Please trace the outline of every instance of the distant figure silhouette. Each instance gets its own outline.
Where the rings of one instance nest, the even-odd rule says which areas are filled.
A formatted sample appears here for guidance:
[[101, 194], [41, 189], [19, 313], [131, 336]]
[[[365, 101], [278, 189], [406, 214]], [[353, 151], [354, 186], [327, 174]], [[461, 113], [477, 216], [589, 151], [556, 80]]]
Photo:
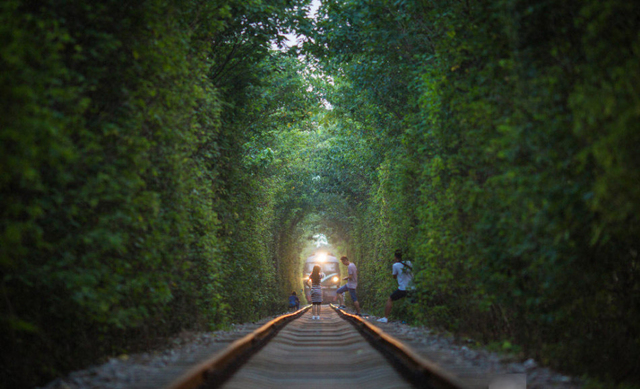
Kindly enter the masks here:
[[298, 297], [297, 296], [295, 291], [293, 291], [289, 297], [289, 309], [299, 310], [300, 308], [300, 301]]

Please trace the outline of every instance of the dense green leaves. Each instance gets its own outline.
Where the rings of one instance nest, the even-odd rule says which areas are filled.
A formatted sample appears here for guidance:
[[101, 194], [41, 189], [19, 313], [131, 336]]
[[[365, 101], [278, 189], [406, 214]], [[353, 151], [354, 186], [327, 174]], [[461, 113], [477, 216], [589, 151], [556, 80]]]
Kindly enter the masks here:
[[[361, 272], [360, 294], [365, 310], [379, 311], [395, 283], [389, 276], [393, 251], [401, 247], [416, 266], [416, 305], [403, 300], [394, 306], [395, 316], [461, 331], [487, 341], [509, 339], [540, 360], [568, 370], [612, 377], [615, 381], [636, 380], [640, 346], [640, 289], [636, 239], [639, 225], [638, 178], [640, 9], [632, 2], [619, 0], [546, 2], [519, 1], [323, 1], [315, 21], [305, 17], [310, 1], [149, 1], [144, 3], [9, 0], [0, 4], [0, 126], [0, 199], [1, 339], [4, 347], [0, 375], [9, 386], [20, 375], [42, 380], [106, 355], [112, 355], [185, 328], [214, 328], [233, 321], [250, 321], [283, 308], [285, 295], [300, 288], [300, 258], [311, 235], [324, 234], [336, 250], [354, 260]], [[287, 31], [302, 33], [303, 50], [279, 51]], [[70, 352], [66, 345], [90, 338]]]
[[[283, 39], [282, 33], [305, 21], [299, 11], [306, 2], [177, 2], [160, 0], [134, 4], [109, 1], [97, 3], [80, 0], [31, 2], [15, 0], [0, 5], [2, 120], [0, 163], [0, 232], [2, 377], [3, 386], [30, 385], [103, 356], [134, 349], [183, 328], [215, 328], [237, 320], [251, 320], [275, 311], [285, 302], [276, 283], [273, 241], [273, 190], [262, 182], [273, 157], [261, 136], [285, 124], [265, 119], [278, 109], [304, 116], [307, 106], [289, 98], [290, 107], [275, 106], [289, 92], [282, 79], [266, 80], [278, 71], [278, 54], [271, 58], [270, 45]], [[254, 98], [273, 90], [273, 96]]]
[[[509, 338], [522, 345], [529, 354], [565, 369], [625, 379], [637, 379], [635, 345], [640, 341], [637, 248], [631, 237], [638, 234], [637, 185], [638, 105], [638, 6], [618, 1], [545, 3], [525, 1], [477, 2], [437, 1], [326, 1], [321, 8], [316, 31], [306, 44], [308, 51], [319, 58], [324, 70], [333, 76], [335, 94], [327, 93], [337, 130], [335, 143], [350, 142], [352, 159], [363, 166], [367, 179], [348, 174], [360, 187], [360, 197], [348, 211], [354, 217], [346, 224], [353, 258], [361, 270], [363, 304], [380, 308], [393, 287], [388, 277], [392, 252], [403, 247], [415, 262], [418, 301], [409, 314], [402, 305], [398, 314], [480, 336], [487, 340]], [[337, 181], [335, 192], [346, 192], [354, 184]]]

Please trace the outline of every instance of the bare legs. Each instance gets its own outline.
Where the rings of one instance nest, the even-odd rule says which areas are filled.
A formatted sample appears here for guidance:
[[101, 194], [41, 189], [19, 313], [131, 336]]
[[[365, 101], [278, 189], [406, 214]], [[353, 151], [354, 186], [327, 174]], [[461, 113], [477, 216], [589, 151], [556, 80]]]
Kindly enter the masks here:
[[389, 315], [392, 309], [393, 302], [391, 298], [388, 298], [388, 299], [385, 306], [384, 316], [386, 319]]
[[358, 301], [356, 301], [355, 300], [354, 305], [356, 309], [357, 314], [361, 314], [361, 312], [360, 305]]
[[321, 307], [321, 305], [319, 304], [313, 304], [312, 307], [312, 320], [320, 319]]
[[[344, 293], [336, 295], [339, 302], [339, 305], [343, 306], [344, 304]], [[361, 312], [360, 305], [358, 301], [354, 301], [354, 306], [356, 309], [356, 311], [359, 315]]]

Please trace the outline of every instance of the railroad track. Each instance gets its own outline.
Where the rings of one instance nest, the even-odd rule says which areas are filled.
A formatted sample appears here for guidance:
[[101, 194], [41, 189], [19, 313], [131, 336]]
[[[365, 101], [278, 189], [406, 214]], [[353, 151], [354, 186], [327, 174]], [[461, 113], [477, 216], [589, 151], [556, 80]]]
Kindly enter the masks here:
[[322, 320], [312, 320], [308, 307], [273, 320], [233, 343], [223, 352], [191, 369], [168, 387], [169, 389], [238, 388], [332, 388], [406, 388], [455, 389], [467, 388], [463, 382], [431, 362], [421, 357], [404, 344], [362, 319], [332, 307], [323, 307]]

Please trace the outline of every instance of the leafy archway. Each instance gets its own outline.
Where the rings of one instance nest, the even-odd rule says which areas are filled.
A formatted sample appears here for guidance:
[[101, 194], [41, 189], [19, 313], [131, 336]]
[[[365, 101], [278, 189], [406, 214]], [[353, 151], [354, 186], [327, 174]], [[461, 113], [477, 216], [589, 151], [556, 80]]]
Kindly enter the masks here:
[[[639, 195], [639, 5], [625, 1], [566, 1], [556, 4], [528, 1], [388, 1], [324, 0], [316, 19], [308, 18], [309, 0], [177, 2], [158, 0], [123, 5], [120, 1], [50, 0], [7, 0], [0, 5], [2, 113], [0, 117], [0, 297], [0, 339], [9, 351], [2, 354], [2, 382], [28, 384], [15, 377], [47, 378], [101, 357], [129, 350], [183, 329], [217, 328], [235, 321], [250, 321], [284, 308], [286, 294], [300, 286], [300, 254], [309, 235], [323, 233], [358, 265], [361, 276], [360, 295], [366, 309], [377, 314], [394, 284], [389, 275], [391, 255], [399, 247], [415, 262], [416, 304], [394, 307], [395, 317], [472, 333], [488, 341], [506, 339], [543, 360], [565, 369], [636, 380], [640, 335], [640, 269], [638, 265]], [[284, 50], [285, 31], [300, 33], [301, 46]], [[78, 337], [96, 340], [70, 352], [66, 345]]]

